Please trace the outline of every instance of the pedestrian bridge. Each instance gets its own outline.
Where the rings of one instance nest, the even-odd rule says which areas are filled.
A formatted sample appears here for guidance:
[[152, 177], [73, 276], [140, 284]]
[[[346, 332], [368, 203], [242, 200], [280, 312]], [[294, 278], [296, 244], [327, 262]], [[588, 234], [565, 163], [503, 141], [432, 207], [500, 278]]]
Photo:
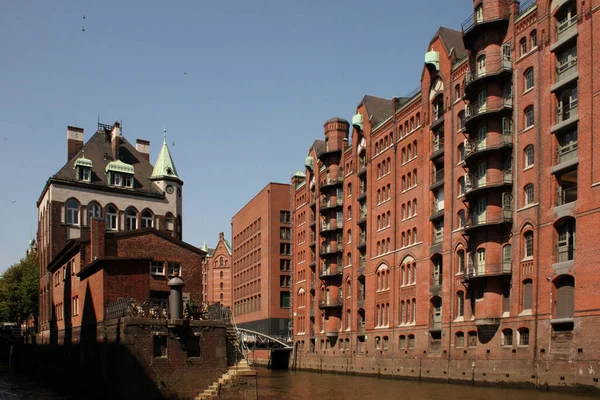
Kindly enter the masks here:
[[243, 328], [237, 327], [237, 330], [240, 342], [244, 344], [249, 350], [259, 349], [274, 350], [292, 350], [292, 346], [286, 342], [284, 338], [280, 338], [272, 336], [259, 332]]

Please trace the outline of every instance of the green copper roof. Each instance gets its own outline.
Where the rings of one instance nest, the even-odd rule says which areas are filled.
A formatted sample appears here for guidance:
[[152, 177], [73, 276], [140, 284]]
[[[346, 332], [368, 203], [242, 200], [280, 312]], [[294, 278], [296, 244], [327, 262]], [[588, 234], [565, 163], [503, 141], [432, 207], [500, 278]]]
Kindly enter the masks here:
[[299, 171], [295, 172], [297, 173], [294, 173], [293, 177], [301, 178], [305, 178], [306, 176], [303, 172]]
[[82, 157], [78, 158], [75, 162], [74, 167], [87, 167], [92, 168], [92, 161], [84, 156], [82, 154]]
[[207, 246], [206, 241], [205, 240], [204, 243], [202, 247], [201, 246], [201, 250], [207, 253], [209, 252], [209, 250]]
[[135, 173], [133, 165], [127, 164], [119, 160], [118, 160], [109, 163], [106, 167], [105, 172], [107, 173], [110, 171], [122, 173], [132, 174], [133, 175]]
[[225, 239], [224, 238], [224, 243], [227, 250], [230, 255], [232, 254], [232, 249], [230, 243]]
[[166, 142], [166, 135], [165, 137], [152, 173], [151, 178], [170, 178], [179, 179], [176, 169]]

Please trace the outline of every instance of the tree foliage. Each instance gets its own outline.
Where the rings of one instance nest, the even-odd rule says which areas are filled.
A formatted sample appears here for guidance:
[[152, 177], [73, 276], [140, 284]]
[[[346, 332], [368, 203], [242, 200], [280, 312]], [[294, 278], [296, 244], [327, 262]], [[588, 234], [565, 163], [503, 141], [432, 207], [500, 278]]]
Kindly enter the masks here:
[[37, 256], [34, 251], [28, 254], [17, 263], [8, 268], [0, 277], [0, 321], [7, 322], [22, 322], [32, 315], [37, 318], [38, 312], [38, 283], [39, 279], [38, 274]]

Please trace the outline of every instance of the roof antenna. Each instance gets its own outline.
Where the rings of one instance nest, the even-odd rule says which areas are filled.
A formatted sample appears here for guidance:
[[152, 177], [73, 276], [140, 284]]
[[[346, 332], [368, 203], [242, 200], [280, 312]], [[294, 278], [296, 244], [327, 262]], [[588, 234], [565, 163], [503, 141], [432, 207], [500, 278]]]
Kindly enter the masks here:
[[164, 133], [164, 139], [163, 144], [166, 144], [166, 141], [167, 131], [165, 127], [163, 131]]

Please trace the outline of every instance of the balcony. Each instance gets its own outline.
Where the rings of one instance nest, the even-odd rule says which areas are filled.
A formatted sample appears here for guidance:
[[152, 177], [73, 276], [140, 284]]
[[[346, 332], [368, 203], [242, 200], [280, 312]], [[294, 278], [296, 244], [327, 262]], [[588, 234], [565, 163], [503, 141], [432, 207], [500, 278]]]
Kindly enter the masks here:
[[512, 133], [510, 134], [506, 133], [501, 135], [490, 135], [483, 140], [470, 140], [466, 142], [465, 149], [465, 161], [468, 162], [468, 159], [472, 156], [495, 150], [500, 149], [504, 147], [513, 147], [513, 137]]
[[486, 277], [495, 276], [508, 275], [512, 274], [512, 266], [510, 261], [506, 262], [496, 263], [491, 263], [477, 264], [472, 261], [469, 261], [469, 264], [464, 273], [464, 279], [468, 280], [481, 277]]
[[320, 231], [323, 232], [329, 232], [339, 230], [343, 228], [343, 222], [341, 221], [336, 221], [335, 223], [331, 222], [322, 224], [321, 227]]
[[469, 91], [469, 95], [473, 88], [473, 84], [484, 80], [487, 78], [499, 76], [506, 72], [512, 72], [513, 68], [513, 60], [509, 57], [504, 56], [501, 52], [496, 52], [492, 53], [486, 53], [485, 58], [485, 62], [479, 65], [472, 65], [471, 70], [466, 72], [465, 79], [465, 92]]
[[358, 218], [357, 224], [362, 224], [366, 222], [367, 212], [367, 210], [365, 209], [360, 209], [359, 216], [359, 220]]
[[319, 207], [320, 211], [322, 211], [338, 207], [343, 206], [343, 198], [338, 198], [334, 200], [328, 200], [321, 202]]
[[440, 108], [435, 108], [432, 114], [432, 122], [430, 126], [430, 130], [434, 130], [443, 125], [444, 121], [444, 117], [443, 106], [438, 107]]
[[430, 190], [435, 188], [443, 185], [444, 183], [444, 169], [442, 168], [432, 172], [432, 182], [430, 186]]
[[338, 172], [338, 174], [333, 176], [326, 177], [325, 179], [320, 182], [320, 188], [323, 189], [330, 187], [331, 187], [342, 184], [344, 179], [343, 172]]
[[556, 72], [556, 83], [551, 86], [551, 92], [555, 92], [578, 78], [578, 67], [577, 58], [572, 58], [567, 62], [558, 66]]
[[511, 0], [498, 0], [500, 1], [490, 3], [485, 2], [471, 15], [461, 24], [463, 36], [463, 40], [467, 49], [471, 49], [475, 38], [479, 37], [481, 33], [480, 31], [485, 27], [495, 27], [504, 28], [508, 25], [510, 13], [510, 8]]
[[367, 234], [363, 233], [359, 236], [359, 242], [358, 240], [357, 247], [358, 249], [366, 247], [366, 235]]
[[316, 241], [314, 238], [310, 241], [309, 246], [309, 247], [313, 248], [316, 247]]
[[360, 176], [364, 175], [366, 172], [366, 160], [362, 160], [362, 158], [359, 162], [359, 168], [357, 172], [357, 175]]
[[571, 245], [558, 245], [557, 248], [556, 259], [558, 263], [570, 261], [574, 261], [575, 246]]
[[556, 52], [566, 44], [576, 37], [577, 37], [578, 33], [577, 20], [578, 16], [575, 15], [570, 18], [563, 21], [558, 22], [556, 26], [556, 42], [551, 45], [550, 49], [552, 52]]
[[443, 229], [434, 229], [432, 239], [432, 244], [438, 244], [443, 242], [444, 237], [443, 233]]
[[365, 324], [365, 322], [364, 321], [360, 321], [357, 328], [357, 336], [359, 336], [364, 337], [366, 333]]
[[467, 232], [476, 228], [492, 225], [496, 225], [508, 223], [512, 223], [512, 208], [506, 208], [496, 212], [490, 211], [486, 211], [480, 214], [470, 214], [467, 218], [467, 224], [464, 230]]
[[434, 201], [432, 204], [432, 209], [430, 217], [430, 221], [443, 217], [444, 213], [444, 202], [442, 201]]
[[467, 131], [474, 130], [469, 128], [469, 124], [476, 122], [484, 116], [509, 110], [512, 110], [513, 104], [512, 98], [501, 98], [489, 99], [483, 104], [476, 103], [470, 104], [465, 108], [465, 124], [467, 128]]
[[343, 305], [343, 301], [341, 297], [339, 297], [336, 299], [323, 300], [319, 302], [319, 308], [322, 309], [326, 309], [341, 308]]
[[359, 275], [364, 275], [365, 270], [366, 266], [366, 258], [361, 258], [359, 261], [358, 271]]
[[334, 148], [332, 147], [327, 147], [322, 153], [318, 155], [318, 159], [321, 160], [322, 160], [328, 156], [333, 154], [340, 153], [341, 153], [342, 149], [339, 147]]
[[570, 127], [578, 121], [578, 100], [579, 99], [575, 98], [568, 103], [557, 106], [556, 120], [556, 124], [552, 126], [551, 130], [552, 134], [558, 132]]
[[467, 175], [467, 179], [465, 181], [465, 195], [472, 195], [483, 189], [501, 187], [507, 185], [512, 185], [513, 181], [513, 175], [511, 170], [507, 170], [503, 171], [488, 171], [484, 177], [475, 177], [471, 174]]
[[556, 165], [553, 166], [551, 172], [555, 174], [559, 173], [568, 169], [570, 169], [578, 164], [578, 142], [574, 141], [568, 145], [559, 147], [556, 153]]
[[311, 227], [315, 226], [316, 224], [316, 218], [312, 217], [314, 218], [311, 218], [309, 225]]
[[429, 158], [431, 160], [432, 160], [444, 154], [444, 138], [443, 136], [441, 137], [436, 137], [432, 142], [432, 152]]
[[359, 193], [357, 197], [358, 202], [359, 201], [367, 197], [367, 193], [365, 188], [360, 188]]
[[316, 279], [317, 278], [313, 277], [310, 282], [310, 290], [315, 290]]
[[557, 189], [557, 197], [556, 206], [562, 206], [571, 203], [575, 202], [577, 199], [577, 186], [576, 185], [567, 187], [559, 186]]
[[338, 243], [339, 244], [322, 246], [320, 250], [320, 254], [321, 256], [339, 253], [343, 251], [343, 245]]
[[337, 266], [333, 267], [329, 265], [325, 264], [322, 264], [319, 276], [320, 279], [333, 278], [338, 277], [342, 277], [343, 273], [343, 269], [341, 266]]
[[312, 259], [309, 264], [309, 268], [310, 266], [311, 268], [316, 266], [316, 260], [314, 259]]

